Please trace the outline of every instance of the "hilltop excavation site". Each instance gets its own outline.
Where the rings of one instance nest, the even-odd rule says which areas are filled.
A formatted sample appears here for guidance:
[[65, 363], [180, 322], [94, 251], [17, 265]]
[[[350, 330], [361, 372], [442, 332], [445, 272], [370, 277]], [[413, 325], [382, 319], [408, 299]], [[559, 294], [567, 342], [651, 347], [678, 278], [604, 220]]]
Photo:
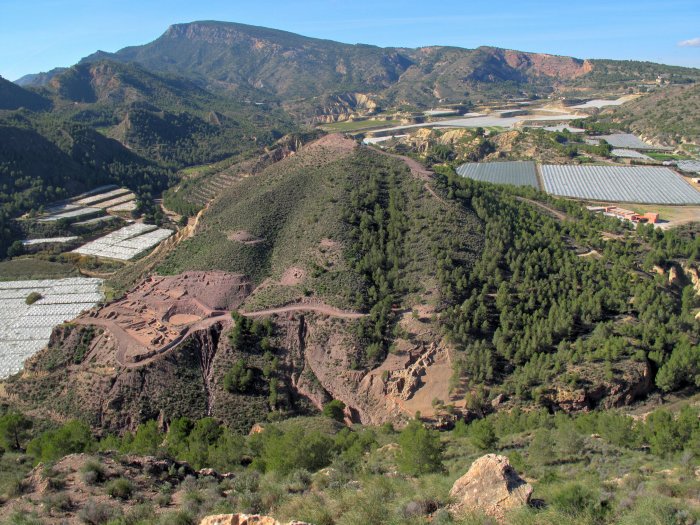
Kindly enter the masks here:
[[[329, 292], [316, 293], [324, 276], [337, 270], [339, 278], [348, 272], [340, 255], [341, 243], [320, 233], [311, 244], [293, 247], [294, 256], [272, 264], [266, 278], [220, 270], [188, 270], [169, 275], [148, 275], [121, 297], [91, 309], [53, 331], [48, 347], [26, 362], [24, 373], [7, 384], [4, 394], [43, 413], [77, 411], [98, 428], [113, 430], [133, 429], [144, 420], [157, 419], [165, 423], [176, 414], [196, 418], [214, 415], [244, 432], [274, 406], [302, 413], [312, 407], [319, 409], [333, 398], [344, 402], [346, 421], [372, 424], [409, 419], [417, 412], [438, 426], [468, 415], [464, 396], [467, 386], [453, 379], [453, 346], [445, 339], [436, 314], [440, 296], [432, 273], [421, 273], [422, 286], [391, 308], [396, 319], [395, 338], [390, 353], [373, 367], [359, 366], [365, 351], [356, 334], [369, 313], [337, 302]], [[619, 406], [645, 395], [653, 386], [648, 364], [629, 362], [613, 381], [602, 379], [595, 366], [579, 370], [590, 385], [582, 390], [559, 385], [551, 391], [549, 403], [567, 411], [585, 410], [594, 405]], [[231, 228], [219, 232], [217, 207], [206, 211], [187, 235], [142, 261], [148, 268], [171, 259], [203, 235], [218, 235], [223, 248], [237, 250], [227, 257], [269, 249], [271, 236], [280, 235], [248, 224], [226, 224]], [[456, 215], [467, 230], [478, 232], [479, 226], [468, 214], [463, 216], [432, 187], [431, 172], [408, 158], [376, 151], [373, 158], [406, 172], [405, 184], [415, 185], [415, 207]], [[285, 157], [258, 176], [269, 181], [318, 162], [329, 162], [363, 153], [354, 140], [330, 134]], [[254, 375], [273, 367], [279, 396], [271, 408], [265, 386], [245, 391], [226, 389], [224, 378], [233, 364], [243, 359]], [[248, 344], [259, 349], [241, 352], [229, 337], [236, 324], [233, 315], [248, 333]], [[264, 344], [258, 336], [266, 319], [271, 321]], [[440, 407], [448, 402], [455, 411], [448, 418]], [[67, 364], [67, 374], [56, 366], [56, 362]], [[495, 405], [507, 402], [503, 396], [494, 400]], [[232, 415], [231, 403], [242, 409]]]

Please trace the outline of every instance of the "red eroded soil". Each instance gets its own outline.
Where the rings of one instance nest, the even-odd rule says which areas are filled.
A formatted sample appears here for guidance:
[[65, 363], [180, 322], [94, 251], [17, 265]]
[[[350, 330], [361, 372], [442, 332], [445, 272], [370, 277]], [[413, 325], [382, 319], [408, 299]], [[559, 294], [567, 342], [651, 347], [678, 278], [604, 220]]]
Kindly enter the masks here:
[[251, 291], [251, 284], [243, 275], [226, 273], [221, 271], [203, 272], [192, 271], [171, 277], [153, 276], [145, 280], [123, 298], [96, 311], [90, 312], [76, 319], [78, 323], [102, 326], [115, 338], [117, 350], [116, 357], [118, 363], [125, 366], [141, 364], [173, 347], [193, 331], [202, 329], [228, 318], [228, 312], [237, 308]]

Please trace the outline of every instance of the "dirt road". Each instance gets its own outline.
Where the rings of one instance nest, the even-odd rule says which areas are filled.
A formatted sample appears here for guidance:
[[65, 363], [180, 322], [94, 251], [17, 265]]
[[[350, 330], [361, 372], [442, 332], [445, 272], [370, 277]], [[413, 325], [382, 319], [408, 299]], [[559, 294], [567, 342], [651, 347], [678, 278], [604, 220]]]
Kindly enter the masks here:
[[320, 303], [318, 304], [298, 304], [282, 307], [250, 312], [240, 312], [242, 316], [251, 317], [262, 317], [270, 315], [279, 314], [290, 312], [313, 312], [338, 318], [353, 319], [358, 319], [366, 316], [367, 314], [351, 311], [346, 311]]
[[526, 198], [517, 196], [516, 199], [522, 202], [525, 202], [540, 208], [549, 214], [561, 221], [570, 220], [572, 219], [568, 215], [545, 204], [541, 202]]
[[406, 164], [414, 175], [418, 178], [427, 181], [431, 179], [433, 172], [429, 170], [417, 161], [409, 157], [391, 153], [377, 149], [372, 149], [378, 153], [401, 160]]

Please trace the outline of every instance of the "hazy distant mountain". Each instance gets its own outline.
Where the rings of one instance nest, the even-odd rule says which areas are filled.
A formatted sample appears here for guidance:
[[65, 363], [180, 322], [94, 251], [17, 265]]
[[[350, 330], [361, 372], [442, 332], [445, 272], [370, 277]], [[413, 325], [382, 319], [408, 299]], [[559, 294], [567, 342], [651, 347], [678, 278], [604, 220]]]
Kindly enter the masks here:
[[32, 74], [27, 74], [14, 81], [15, 84], [22, 86], [41, 86], [45, 85], [53, 78], [68, 69], [64, 67], [59, 67], [49, 70], [51, 71]]
[[32, 110], [38, 110], [47, 109], [51, 106], [51, 102], [46, 98], [31, 91], [25, 89], [1, 77], [0, 78], [0, 109], [9, 110], [15, 110], [23, 107]]
[[[662, 74], [679, 84], [700, 79], [700, 70], [647, 63], [624, 61], [582, 60], [574, 58], [485, 47], [475, 49], [435, 46], [415, 49], [401, 48], [383, 48], [361, 44], [353, 45], [307, 37], [283, 31], [234, 23], [203, 21], [171, 26], [161, 37], [146, 45], [128, 47], [114, 53], [98, 52], [83, 59], [82, 64], [105, 59], [139, 63], [149, 70], [185, 76], [205, 86], [246, 96], [277, 99], [287, 103], [300, 99], [356, 92], [371, 94], [383, 104], [395, 105], [404, 103], [427, 106], [442, 100], [452, 102], [528, 94], [546, 94], [556, 90], [586, 86], [620, 88], [651, 80]], [[46, 85], [50, 80], [50, 74], [23, 78], [23, 82], [33, 85]]]

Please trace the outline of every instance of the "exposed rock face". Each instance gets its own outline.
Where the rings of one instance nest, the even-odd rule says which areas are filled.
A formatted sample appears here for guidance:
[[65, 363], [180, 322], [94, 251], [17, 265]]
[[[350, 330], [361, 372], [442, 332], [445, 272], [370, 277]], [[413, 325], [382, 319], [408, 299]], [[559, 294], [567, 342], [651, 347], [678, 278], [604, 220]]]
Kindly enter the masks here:
[[295, 521], [286, 523], [282, 523], [268, 516], [239, 514], [223, 514], [219, 515], [214, 515], [206, 517], [200, 522], [200, 525], [311, 525], [303, 522]]
[[687, 277], [693, 285], [695, 291], [698, 296], [700, 296], [700, 273], [697, 268], [692, 267], [689, 264], [683, 267], [685, 273]]
[[425, 373], [426, 368], [430, 366], [435, 360], [438, 350], [438, 346], [433, 343], [428, 347], [427, 351], [416, 356], [414, 361], [408, 363], [404, 369], [389, 372], [386, 382], [386, 394], [405, 401], [411, 398], [416, 391], [420, 388], [422, 382], [421, 378]]
[[641, 362], [630, 361], [622, 363], [617, 363], [611, 379], [605, 378], [605, 372], [602, 368], [602, 364], [591, 363], [584, 368], [578, 368], [571, 371], [580, 375], [580, 380], [577, 385], [571, 386], [564, 384], [557, 384], [547, 396], [546, 402], [550, 405], [568, 413], [586, 411], [598, 407], [607, 408], [615, 408], [629, 405], [633, 402], [646, 396], [654, 387], [652, 371], [649, 362]]
[[676, 266], [672, 266], [669, 271], [669, 284], [672, 285], [676, 285], [680, 284], [681, 278], [679, 274], [679, 272]]
[[533, 492], [532, 486], [519, 477], [510, 464], [507, 457], [493, 454], [488, 454], [474, 461], [467, 473], [455, 482], [450, 492], [450, 496], [457, 499], [457, 503], [450, 508], [454, 514], [460, 514], [472, 511], [480, 511], [499, 520], [503, 519], [506, 511], [527, 505]]
[[348, 119], [370, 115], [376, 112], [378, 106], [376, 102], [370, 95], [362, 93], [345, 93], [326, 97], [318, 103], [314, 110], [314, 114], [311, 118], [311, 122], [316, 123], [327, 123], [348, 120]]
[[511, 50], [497, 50], [503, 53], [506, 63], [511, 67], [517, 70], [525, 70], [535, 75], [539, 75], [565, 79], [577, 78], [592, 71], [593, 67], [591, 61], [539, 53], [527, 53]]

